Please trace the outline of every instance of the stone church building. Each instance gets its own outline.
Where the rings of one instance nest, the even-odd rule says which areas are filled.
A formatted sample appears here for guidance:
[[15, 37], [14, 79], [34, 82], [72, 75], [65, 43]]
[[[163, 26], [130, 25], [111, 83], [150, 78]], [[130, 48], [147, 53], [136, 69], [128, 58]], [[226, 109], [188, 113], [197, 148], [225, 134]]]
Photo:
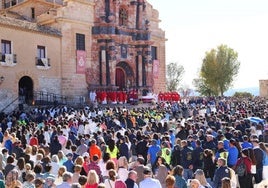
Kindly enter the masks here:
[[0, 6], [0, 38], [1, 42], [0, 83], [0, 107], [5, 106], [18, 97], [20, 93], [26, 93], [29, 98], [33, 98], [35, 92], [51, 93], [55, 95], [63, 95], [73, 99], [83, 96], [88, 97], [88, 90], [108, 90], [149, 89], [156, 93], [166, 90], [165, 69], [165, 33], [159, 26], [159, 13], [145, 0], [2, 0]]

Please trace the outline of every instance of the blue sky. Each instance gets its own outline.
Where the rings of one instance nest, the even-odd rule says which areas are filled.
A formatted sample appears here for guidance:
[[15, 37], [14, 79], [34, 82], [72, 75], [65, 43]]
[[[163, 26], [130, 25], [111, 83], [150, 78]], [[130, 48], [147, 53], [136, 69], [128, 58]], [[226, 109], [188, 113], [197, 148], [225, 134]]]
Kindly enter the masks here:
[[201, 66], [206, 51], [210, 51], [213, 48], [215, 48], [221, 44], [225, 44], [231, 48], [238, 52], [238, 60], [241, 62], [239, 74], [233, 83], [233, 88], [259, 87], [259, 79], [268, 79], [268, 0], [147, 0], [153, 7], [159, 11], [160, 26], [166, 33], [167, 42], [166, 43], [166, 63], [175, 62], [183, 66], [185, 70], [184, 78], [181, 85], [192, 87], [192, 80], [198, 76], [198, 72]]

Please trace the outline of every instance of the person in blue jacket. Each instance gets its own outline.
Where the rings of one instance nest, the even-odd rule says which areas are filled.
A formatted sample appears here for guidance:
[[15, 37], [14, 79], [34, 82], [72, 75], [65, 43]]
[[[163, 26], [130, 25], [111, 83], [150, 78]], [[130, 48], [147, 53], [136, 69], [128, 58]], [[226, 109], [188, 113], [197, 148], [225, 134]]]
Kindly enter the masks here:
[[214, 188], [221, 188], [222, 181], [221, 180], [225, 177], [231, 178], [229, 177], [231, 177], [231, 173], [229, 169], [226, 164], [226, 159], [220, 157], [219, 159], [218, 157], [217, 163], [218, 167], [215, 172], [214, 177], [214, 182], [213, 180], [214, 186]]

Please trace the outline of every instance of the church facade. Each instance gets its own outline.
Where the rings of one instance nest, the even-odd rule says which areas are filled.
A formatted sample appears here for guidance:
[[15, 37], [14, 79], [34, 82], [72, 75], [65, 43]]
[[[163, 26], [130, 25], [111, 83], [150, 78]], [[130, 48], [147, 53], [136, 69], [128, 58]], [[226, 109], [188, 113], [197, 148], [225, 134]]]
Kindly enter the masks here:
[[[34, 91], [48, 92], [57, 95], [63, 95], [74, 99], [81, 96], [87, 97], [89, 90], [111, 90], [148, 89], [156, 93], [166, 90], [165, 69], [165, 33], [159, 26], [159, 13], [145, 0], [2, 0], [0, 11], [1, 60], [0, 65], [0, 95], [8, 103], [16, 98], [20, 92], [25, 92], [32, 98]], [[2, 106], [7, 105], [2, 102]]]

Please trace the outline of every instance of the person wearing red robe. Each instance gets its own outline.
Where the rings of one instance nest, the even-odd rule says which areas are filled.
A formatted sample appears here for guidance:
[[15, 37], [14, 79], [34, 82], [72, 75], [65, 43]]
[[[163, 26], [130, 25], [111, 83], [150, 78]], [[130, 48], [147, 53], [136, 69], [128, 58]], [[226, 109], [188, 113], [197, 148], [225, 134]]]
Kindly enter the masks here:
[[126, 103], [127, 101], [127, 95], [126, 91], [122, 91], [123, 95], [123, 103]]
[[163, 93], [161, 91], [158, 96], [159, 103], [160, 102], [164, 101], [163, 100]]
[[111, 96], [111, 102], [112, 104], [116, 104], [117, 102], [117, 96], [116, 91], [111, 91], [110, 98]]
[[101, 103], [101, 93], [98, 89], [96, 92], [96, 99], [98, 103]]
[[119, 91], [117, 94], [117, 99], [119, 104], [123, 104], [124, 102], [123, 103], [124, 99], [124, 95], [123, 97], [124, 94], [123, 91]]

